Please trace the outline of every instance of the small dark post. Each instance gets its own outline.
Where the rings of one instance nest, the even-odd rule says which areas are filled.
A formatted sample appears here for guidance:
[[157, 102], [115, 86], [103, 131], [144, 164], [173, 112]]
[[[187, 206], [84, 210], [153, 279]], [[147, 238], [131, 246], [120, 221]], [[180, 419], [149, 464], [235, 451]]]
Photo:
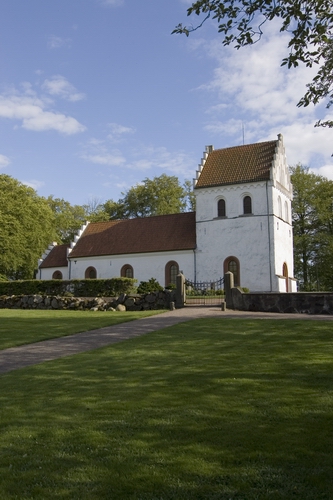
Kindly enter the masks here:
[[176, 308], [183, 308], [186, 300], [185, 283], [185, 276], [181, 273], [179, 273], [176, 277]]
[[225, 296], [226, 308], [229, 309], [233, 309], [233, 305], [232, 294], [231, 289], [234, 288], [234, 277], [232, 272], [228, 271], [224, 276], [224, 282]]

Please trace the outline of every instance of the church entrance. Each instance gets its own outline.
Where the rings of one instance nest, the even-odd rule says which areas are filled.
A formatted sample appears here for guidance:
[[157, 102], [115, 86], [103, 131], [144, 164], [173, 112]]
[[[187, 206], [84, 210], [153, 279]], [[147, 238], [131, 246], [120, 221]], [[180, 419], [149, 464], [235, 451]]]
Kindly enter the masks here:
[[185, 302], [185, 306], [221, 306], [221, 304], [224, 300], [224, 278], [221, 278], [216, 281], [200, 281], [196, 282], [188, 280], [185, 280], [186, 297]]

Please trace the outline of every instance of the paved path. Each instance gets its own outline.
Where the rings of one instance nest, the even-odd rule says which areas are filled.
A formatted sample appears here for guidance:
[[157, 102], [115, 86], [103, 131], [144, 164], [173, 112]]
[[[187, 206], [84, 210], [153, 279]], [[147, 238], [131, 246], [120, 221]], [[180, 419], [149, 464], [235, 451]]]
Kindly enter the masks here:
[[76, 334], [7, 349], [0, 351], [0, 374], [21, 368], [95, 349], [142, 335], [154, 331], [193, 319], [208, 317], [223, 318], [262, 319], [296, 319], [319, 320], [333, 320], [333, 316], [315, 316], [295, 314], [256, 313], [237, 311], [221, 311], [219, 307], [186, 307], [186, 308], [170, 311], [154, 316], [112, 326]]

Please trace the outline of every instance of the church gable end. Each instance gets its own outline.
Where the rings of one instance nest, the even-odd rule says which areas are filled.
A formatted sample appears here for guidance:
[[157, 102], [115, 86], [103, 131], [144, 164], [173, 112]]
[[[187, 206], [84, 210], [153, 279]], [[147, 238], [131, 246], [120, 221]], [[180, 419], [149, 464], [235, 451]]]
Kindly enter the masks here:
[[269, 141], [260, 143], [233, 147], [215, 150], [210, 146], [203, 165], [200, 166], [195, 183], [195, 189], [234, 184], [252, 182], [265, 181], [270, 180], [271, 176], [270, 172], [276, 151], [277, 141]]

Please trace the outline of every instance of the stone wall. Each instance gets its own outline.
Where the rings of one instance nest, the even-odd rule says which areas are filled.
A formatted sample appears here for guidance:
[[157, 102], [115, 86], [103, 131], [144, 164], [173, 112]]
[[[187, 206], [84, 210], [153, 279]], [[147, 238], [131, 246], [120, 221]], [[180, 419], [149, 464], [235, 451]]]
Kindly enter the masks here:
[[232, 309], [246, 311], [270, 312], [285, 313], [296, 313], [317, 315], [322, 314], [333, 315], [333, 293], [325, 292], [308, 292], [286, 293], [244, 293], [237, 288], [231, 288], [231, 300], [226, 306]]
[[100, 297], [90, 298], [55, 296], [32, 295], [12, 296], [0, 296], [0, 308], [15, 309], [29, 309], [52, 310], [81, 310], [104, 311], [134, 311], [147, 310], [170, 309], [170, 304], [175, 301], [175, 292], [167, 290], [141, 295], [130, 295], [122, 294], [116, 298], [102, 298]]

